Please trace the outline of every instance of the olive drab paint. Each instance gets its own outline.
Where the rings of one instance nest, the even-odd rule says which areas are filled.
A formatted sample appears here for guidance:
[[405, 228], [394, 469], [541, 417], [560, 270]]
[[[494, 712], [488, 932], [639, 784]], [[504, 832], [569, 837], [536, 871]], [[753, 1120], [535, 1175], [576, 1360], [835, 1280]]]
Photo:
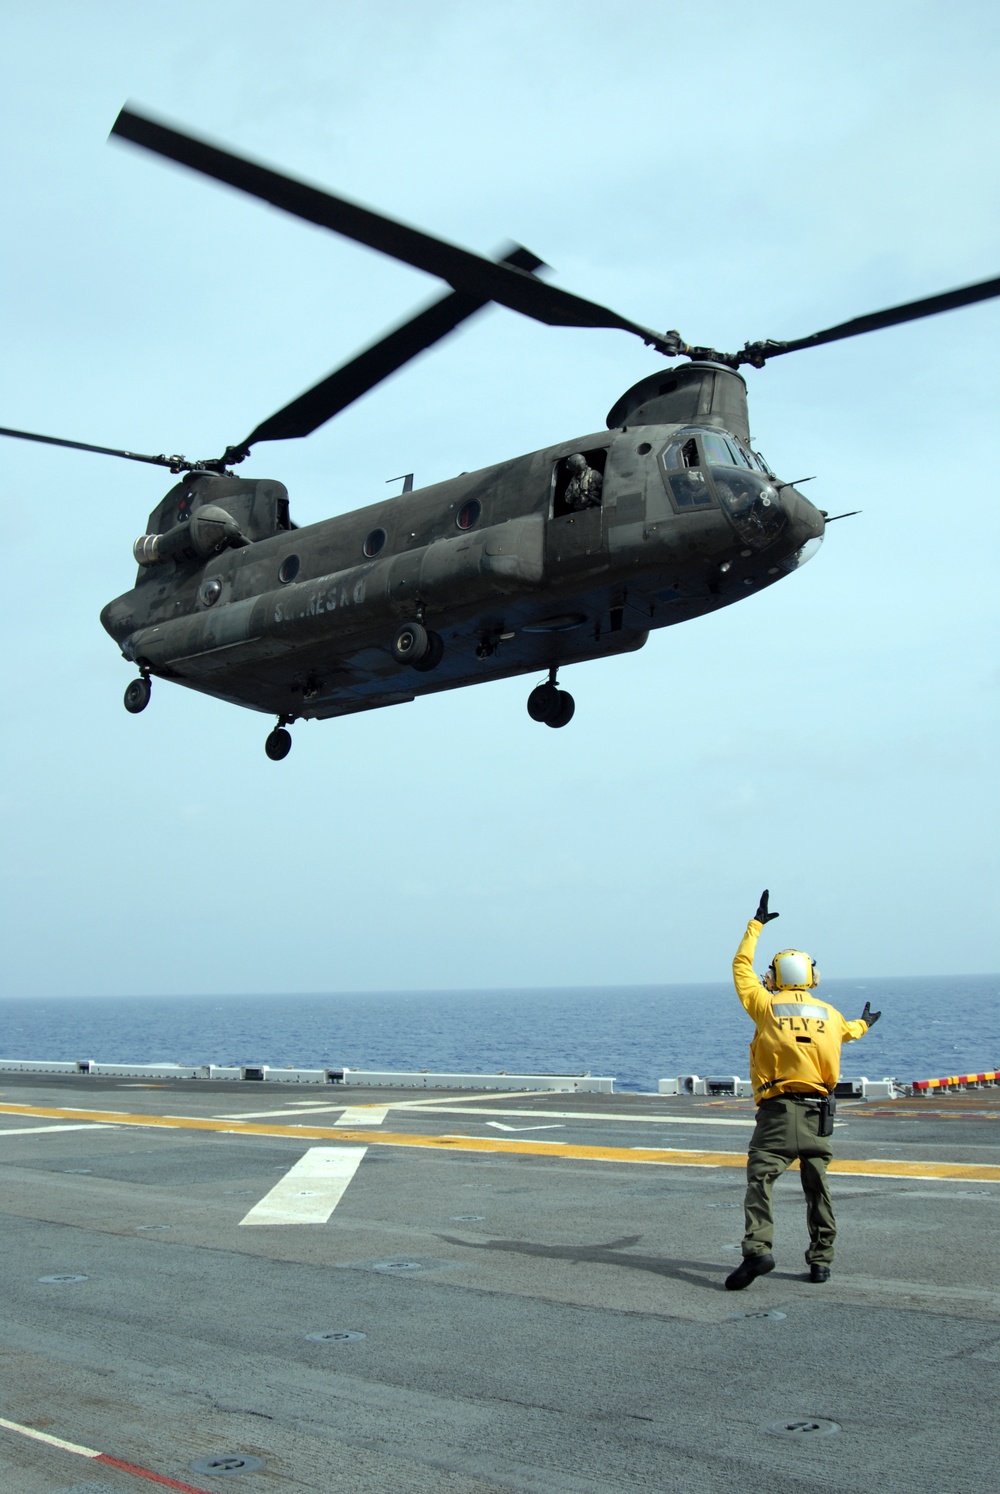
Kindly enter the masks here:
[[[731, 354], [687, 344], [676, 331], [659, 332], [539, 278], [544, 262], [523, 246], [511, 245], [494, 261], [125, 108], [112, 126], [112, 135], [438, 278], [451, 290], [269, 417], [219, 458], [193, 462], [182, 456], [149, 455], [7, 428], [0, 434], [162, 466], [181, 478], [156, 508], [133, 550], [140, 569], [134, 587], [104, 607], [101, 622], [139, 673], [125, 691], [125, 708], [136, 714], [149, 704], [151, 678], [162, 678], [278, 718], [265, 749], [277, 760], [292, 746], [287, 726], [299, 718], [329, 718], [519, 674], [549, 675], [527, 698], [530, 717], [553, 728], [569, 724], [573, 698], [555, 685], [559, 668], [640, 648], [651, 632], [715, 611], [763, 589], [799, 567], [820, 546], [828, 516], [775, 474], [752, 446], [742, 367], [1000, 296], [999, 278], [862, 316], [793, 341], [758, 340]], [[688, 359], [645, 377], [619, 397], [605, 429], [416, 491], [409, 473], [400, 496], [304, 528], [293, 525], [286, 489], [276, 481], [243, 479], [233, 471], [259, 442], [305, 437], [491, 302], [553, 327], [617, 328], [667, 357]]]
[[[640, 648], [650, 632], [731, 604], [794, 571], [806, 546], [823, 535], [824, 517], [802, 496], [754, 465], [748, 442], [730, 427], [727, 468], [704, 446], [704, 436], [725, 429], [710, 413], [711, 425], [653, 422], [592, 434], [300, 529], [291, 527], [286, 490], [279, 484], [199, 471], [179, 482], [150, 515], [149, 534], [173, 534], [207, 507], [231, 513], [240, 534], [206, 557], [191, 548], [159, 563], [140, 565], [135, 587], [104, 607], [102, 622], [129, 661], [154, 675], [281, 718], [327, 718], [512, 675], [533, 674]], [[740, 534], [717, 485], [725, 480], [758, 484], [774, 511], [774, 534], [757, 550]], [[600, 501], [582, 511], [560, 508], [559, 488], [567, 457], [579, 451], [604, 470]], [[421, 672], [395, 659], [390, 647], [397, 626], [411, 619], [439, 635], [444, 647], [438, 667]], [[705, 499], [689, 509], [675, 500], [666, 459], [687, 445], [685, 474], [699, 473]], [[690, 365], [685, 388], [724, 382], [744, 384], [731, 370]], [[377, 556], [366, 558], [366, 540], [378, 529], [387, 536]], [[458, 527], [475, 500], [473, 526]]]

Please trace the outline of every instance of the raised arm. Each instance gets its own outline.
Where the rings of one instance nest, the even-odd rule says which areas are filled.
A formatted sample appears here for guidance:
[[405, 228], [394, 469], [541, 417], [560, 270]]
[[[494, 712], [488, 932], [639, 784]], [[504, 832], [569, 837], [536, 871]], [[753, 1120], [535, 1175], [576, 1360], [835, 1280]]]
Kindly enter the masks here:
[[753, 964], [757, 941], [764, 925], [780, 915], [768, 910], [769, 892], [765, 889], [761, 896], [757, 912], [748, 924], [733, 961], [733, 975], [735, 987], [741, 1003], [755, 1021], [768, 1005], [768, 996], [754, 970]]

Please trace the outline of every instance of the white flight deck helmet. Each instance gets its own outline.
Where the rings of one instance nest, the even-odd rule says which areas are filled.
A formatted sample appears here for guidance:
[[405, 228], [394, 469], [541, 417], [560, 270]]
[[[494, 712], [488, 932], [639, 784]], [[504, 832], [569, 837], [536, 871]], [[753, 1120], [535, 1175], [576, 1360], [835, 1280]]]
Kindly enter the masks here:
[[768, 970], [772, 989], [778, 990], [812, 988], [818, 986], [820, 979], [820, 973], [815, 962], [807, 953], [792, 949], [786, 949], [775, 955]]

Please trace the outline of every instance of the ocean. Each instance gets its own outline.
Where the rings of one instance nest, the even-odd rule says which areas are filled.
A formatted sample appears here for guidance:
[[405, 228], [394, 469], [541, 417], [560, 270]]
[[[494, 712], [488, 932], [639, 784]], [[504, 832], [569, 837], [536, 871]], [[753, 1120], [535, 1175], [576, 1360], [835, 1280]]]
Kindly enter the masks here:
[[[714, 984], [502, 990], [191, 996], [0, 999], [0, 1059], [202, 1063], [458, 1072], [583, 1073], [614, 1077], [621, 1091], [654, 1091], [659, 1078], [686, 1073], [748, 1076], [747, 1048], [753, 1029], [728, 982]], [[841, 1071], [845, 1077], [916, 1079], [1000, 1068], [1000, 975], [885, 978], [824, 981], [820, 992], [849, 1018], [859, 1016], [866, 1000], [885, 1015], [861, 1043], [844, 1046]]]

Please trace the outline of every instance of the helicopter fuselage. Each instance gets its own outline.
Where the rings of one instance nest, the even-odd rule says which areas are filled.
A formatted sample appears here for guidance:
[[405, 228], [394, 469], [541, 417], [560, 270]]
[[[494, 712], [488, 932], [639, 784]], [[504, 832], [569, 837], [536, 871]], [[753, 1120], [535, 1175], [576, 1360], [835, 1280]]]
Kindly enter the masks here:
[[[154, 674], [279, 719], [264, 748], [277, 761], [290, 750], [289, 722], [371, 709], [506, 676], [548, 671], [527, 702], [532, 719], [561, 728], [573, 717], [574, 699], [556, 684], [562, 666], [640, 648], [650, 632], [709, 613], [769, 586], [808, 559], [822, 540], [827, 518], [751, 449], [744, 366], [761, 369], [772, 359], [1000, 297], [1000, 277], [866, 314], [793, 340], [757, 339], [733, 354], [687, 343], [677, 331], [659, 332], [537, 277], [544, 264], [530, 249], [512, 244], [494, 261], [126, 107], [111, 134], [437, 278], [451, 289], [260, 422], [220, 456], [197, 463], [0, 426], [0, 435], [113, 456], [186, 474], [157, 507], [133, 551], [141, 569], [134, 588], [102, 609], [102, 623], [140, 673], [125, 690], [125, 707], [134, 715], [147, 707]], [[607, 417], [608, 429], [297, 530], [289, 521], [287, 491], [278, 483], [240, 478], [232, 473], [258, 443], [306, 437], [493, 302], [548, 326], [625, 330], [668, 359], [687, 359], [647, 375], [621, 396]]]
[[[753, 594], [795, 569], [819, 545], [825, 516], [790, 485], [782, 485], [750, 447], [745, 435], [696, 418], [683, 423], [628, 425], [560, 444], [302, 528], [289, 526], [285, 490], [277, 483], [202, 472], [188, 473], [155, 510], [149, 527], [157, 536], [181, 535], [207, 508], [231, 514], [242, 535], [206, 556], [187, 552], [140, 567], [136, 586], [102, 611], [102, 624], [141, 671], [289, 721], [342, 715], [499, 678], [545, 671], [640, 648], [651, 630], [692, 619]], [[414, 665], [400, 662], [391, 646], [396, 630], [412, 621], [438, 637], [438, 658]], [[573, 503], [574, 453], [598, 476], [596, 501]]]

